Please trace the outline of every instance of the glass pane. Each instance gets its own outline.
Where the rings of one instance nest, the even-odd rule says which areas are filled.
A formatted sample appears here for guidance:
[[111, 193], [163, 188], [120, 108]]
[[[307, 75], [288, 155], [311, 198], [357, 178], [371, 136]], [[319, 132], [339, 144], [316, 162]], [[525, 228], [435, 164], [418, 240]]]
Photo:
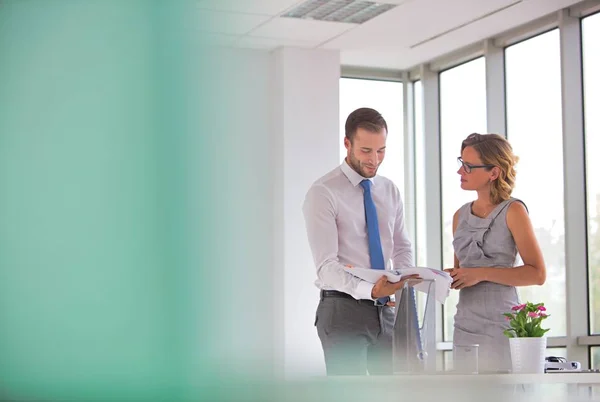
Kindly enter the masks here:
[[[442, 210], [442, 236], [443, 251], [442, 262], [444, 268], [451, 268], [454, 264], [454, 259], [452, 225], [453, 215], [463, 204], [476, 199], [476, 194], [462, 190], [460, 186], [460, 177], [457, 173], [458, 169], [456, 159], [460, 154], [461, 143], [469, 134], [475, 132], [486, 133], [486, 91], [485, 62], [484, 58], [479, 58], [443, 72], [440, 75], [441, 150]], [[452, 290], [444, 306], [444, 340], [452, 340], [453, 333], [454, 317], [458, 300], [458, 291]]]
[[597, 112], [600, 107], [600, 56], [600, 13], [586, 18], [582, 22], [582, 31], [584, 90], [585, 130], [586, 152], [587, 205], [588, 233], [588, 248], [590, 324], [591, 333], [600, 333], [600, 160], [596, 154], [600, 146], [600, 116]]
[[360, 79], [340, 78], [340, 164], [347, 154], [343, 143], [345, 122], [349, 114], [356, 109], [363, 107], [367, 107], [375, 109], [382, 114], [388, 126], [388, 135], [385, 159], [378, 170], [378, 174], [385, 176], [394, 182], [399, 189], [404, 199], [404, 168], [403, 101], [403, 84], [399, 82], [368, 80]]
[[[564, 249], [564, 208], [561, 97], [560, 53], [558, 29], [546, 33], [507, 48], [505, 53], [507, 106], [507, 124], [508, 138], [512, 145], [515, 153], [520, 159], [516, 167], [517, 175], [513, 196], [522, 200], [528, 208], [531, 220], [545, 260], [547, 271], [547, 280], [543, 286], [519, 287], [521, 301], [544, 302], [550, 315], [545, 324], [549, 329], [548, 336], [566, 336], [565, 266]], [[541, 192], [539, 184], [541, 175], [552, 178], [552, 184], [544, 186]]]
[[[591, 361], [590, 368], [593, 369], [600, 369], [600, 347], [591, 347], [590, 349]], [[600, 386], [596, 386], [592, 388], [592, 394], [590, 400], [596, 400], [600, 399]]]
[[453, 370], [453, 352], [451, 351], [444, 351], [443, 354], [443, 365], [444, 371], [449, 371]]
[[415, 139], [415, 187], [416, 197], [415, 202], [418, 207], [416, 208], [416, 240], [415, 249], [417, 266], [427, 266], [426, 254], [427, 252], [426, 243], [426, 211], [424, 206], [425, 198], [425, 144], [423, 128], [423, 100], [422, 85], [421, 81], [414, 82], [414, 97]]

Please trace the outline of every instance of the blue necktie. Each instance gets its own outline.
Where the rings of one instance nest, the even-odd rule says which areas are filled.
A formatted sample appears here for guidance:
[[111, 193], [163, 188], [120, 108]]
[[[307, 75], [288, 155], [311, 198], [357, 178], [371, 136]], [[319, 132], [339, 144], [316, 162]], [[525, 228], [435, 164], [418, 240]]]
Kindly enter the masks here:
[[[385, 264], [382, 249], [376, 209], [371, 193], [371, 180], [363, 180], [360, 184], [364, 190], [364, 204], [367, 229], [371, 269], [376, 269], [385, 270]], [[389, 300], [388, 296], [377, 299], [380, 305], [385, 305]]]
[[[374, 202], [371, 195], [371, 181], [364, 180], [360, 183], [364, 190], [364, 203], [367, 228], [371, 268], [385, 270], [385, 264], [383, 256], [376, 209]], [[421, 339], [416, 303], [416, 295], [413, 287], [408, 287], [408, 292], [411, 314], [413, 319], [417, 337], [417, 346], [420, 360], [423, 360], [423, 347]], [[388, 296], [377, 299], [378, 304], [385, 305], [390, 299]]]

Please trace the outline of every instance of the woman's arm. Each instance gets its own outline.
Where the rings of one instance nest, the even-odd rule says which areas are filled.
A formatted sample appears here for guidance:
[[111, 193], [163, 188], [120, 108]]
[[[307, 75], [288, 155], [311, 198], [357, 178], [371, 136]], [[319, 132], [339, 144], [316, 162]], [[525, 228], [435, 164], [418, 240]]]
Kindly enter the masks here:
[[500, 268], [482, 268], [483, 280], [511, 286], [544, 285], [546, 278], [546, 270], [544, 261], [541, 250], [537, 241], [529, 216], [525, 207], [521, 202], [513, 202], [509, 207], [507, 214], [507, 224], [523, 261], [523, 265], [508, 269]]
[[[452, 273], [454, 269], [459, 267], [460, 266], [459, 261], [456, 255], [456, 253], [453, 254], [454, 258], [454, 263], [453, 268], [444, 269], [444, 271], [450, 273], [452, 276]], [[452, 226], [453, 238], [458, 224], [458, 216], [459, 210], [457, 210], [454, 215], [453, 218], [453, 224]]]
[[[458, 218], [459, 210], [457, 210], [454, 215], [453, 218], [453, 238], [458, 224]], [[460, 264], [458, 259], [455, 252], [454, 255], [454, 268], [459, 268]]]

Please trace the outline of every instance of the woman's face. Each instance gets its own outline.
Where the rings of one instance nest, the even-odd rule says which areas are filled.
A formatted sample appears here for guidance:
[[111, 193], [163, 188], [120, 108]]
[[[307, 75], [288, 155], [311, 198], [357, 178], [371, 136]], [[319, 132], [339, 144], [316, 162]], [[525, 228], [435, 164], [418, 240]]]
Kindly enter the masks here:
[[463, 149], [459, 160], [460, 166], [457, 172], [460, 176], [461, 184], [461, 188], [465, 190], [479, 190], [488, 185], [491, 181], [493, 177], [493, 172], [490, 168], [494, 165], [485, 165], [477, 152], [473, 147], [468, 146]]

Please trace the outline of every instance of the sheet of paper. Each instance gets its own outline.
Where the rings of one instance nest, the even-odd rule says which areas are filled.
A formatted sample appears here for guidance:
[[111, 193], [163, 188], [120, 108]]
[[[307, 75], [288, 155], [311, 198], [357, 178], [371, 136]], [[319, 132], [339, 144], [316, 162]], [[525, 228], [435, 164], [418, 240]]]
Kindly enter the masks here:
[[[375, 283], [383, 275], [387, 276], [388, 281], [395, 283], [401, 280], [402, 277], [415, 274], [419, 275], [422, 279], [429, 280], [435, 280], [436, 284], [435, 297], [437, 301], [443, 304], [448, 296], [450, 291], [452, 280], [451, 276], [446, 272], [436, 269], [425, 267], [418, 267], [404, 268], [391, 271], [377, 270], [365, 268], [351, 267], [345, 267], [344, 270], [349, 273], [371, 283]], [[416, 290], [427, 293], [429, 289], [429, 285], [426, 281], [414, 286]]]

